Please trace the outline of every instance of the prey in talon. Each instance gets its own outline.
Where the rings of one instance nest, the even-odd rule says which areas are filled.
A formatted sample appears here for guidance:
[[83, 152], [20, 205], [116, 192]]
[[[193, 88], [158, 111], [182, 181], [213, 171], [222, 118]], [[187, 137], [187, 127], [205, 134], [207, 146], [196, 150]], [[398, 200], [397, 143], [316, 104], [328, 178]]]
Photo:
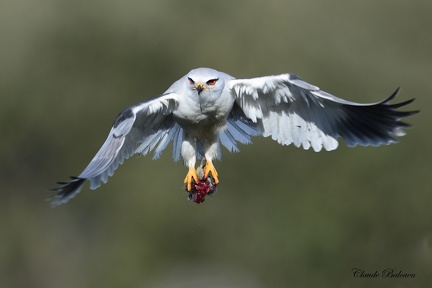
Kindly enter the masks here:
[[185, 188], [188, 193], [188, 199], [198, 204], [204, 202], [207, 195], [212, 195], [216, 190], [218, 184], [212, 176], [211, 174], [205, 175], [205, 164], [203, 168], [202, 164], [197, 169], [198, 180], [190, 182], [190, 188], [186, 183]]

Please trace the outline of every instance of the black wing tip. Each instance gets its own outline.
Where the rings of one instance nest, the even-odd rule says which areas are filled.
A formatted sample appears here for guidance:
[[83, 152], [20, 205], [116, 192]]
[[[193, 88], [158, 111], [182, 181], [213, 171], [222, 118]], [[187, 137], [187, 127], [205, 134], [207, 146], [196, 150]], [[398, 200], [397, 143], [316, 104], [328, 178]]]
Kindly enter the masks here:
[[71, 176], [72, 181], [66, 182], [58, 182], [56, 183], [60, 185], [59, 187], [48, 189], [51, 191], [56, 191], [57, 193], [52, 198], [46, 199], [51, 202], [51, 206], [54, 207], [61, 205], [67, 202], [72, 198], [80, 191], [83, 184], [87, 179], [73, 176]]
[[[416, 100], [416, 98], [412, 98], [408, 100], [398, 103], [392, 104], [388, 104], [388, 102], [394, 99], [399, 93], [401, 89], [402, 88], [398, 87], [397, 88], [390, 96], [380, 103], [381, 104], [387, 104], [391, 109], [395, 110], [401, 107], [406, 106], [410, 104]], [[411, 116], [420, 112], [420, 110], [415, 110], [413, 111], [402, 111], [403, 115], [400, 116], [402, 117], [407, 117]]]
[[[397, 97], [397, 96], [400, 92], [401, 88], [399, 87], [396, 88], [396, 89], [391, 95], [380, 102], [378, 103], [383, 104], [384, 104], [389, 102], [395, 98]], [[396, 105], [395, 103], [394, 105]]]
[[55, 183], [61, 186], [57, 187], [48, 189], [51, 191], [62, 191], [65, 187], [75, 183], [76, 182], [83, 182], [88, 179], [84, 178], [82, 178], [74, 176], [70, 176], [71, 181], [65, 181], [67, 182], [60, 181]]
[[[417, 98], [413, 98], [399, 103], [391, 104], [387, 104], [391, 107], [395, 109], [398, 108], [405, 106], [415, 101], [416, 99]], [[387, 100], [386, 102], [388, 102]]]
[[[397, 97], [397, 96], [400, 92], [401, 88], [399, 87], [397, 87], [395, 91], [388, 97], [387, 98], [380, 102], [378, 103], [383, 104], [388, 103], [390, 101]], [[396, 105], [398, 104], [394, 104], [392, 105]]]

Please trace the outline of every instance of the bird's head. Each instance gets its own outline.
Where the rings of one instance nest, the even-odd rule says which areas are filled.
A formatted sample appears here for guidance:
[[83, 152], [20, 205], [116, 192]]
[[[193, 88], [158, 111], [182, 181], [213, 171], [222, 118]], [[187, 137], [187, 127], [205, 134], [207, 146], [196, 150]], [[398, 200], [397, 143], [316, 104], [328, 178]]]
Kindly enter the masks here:
[[207, 98], [207, 97], [214, 98], [219, 97], [224, 87], [224, 80], [220, 72], [213, 69], [207, 68], [199, 68], [190, 71], [187, 75], [186, 78], [188, 82], [189, 88], [200, 97]]

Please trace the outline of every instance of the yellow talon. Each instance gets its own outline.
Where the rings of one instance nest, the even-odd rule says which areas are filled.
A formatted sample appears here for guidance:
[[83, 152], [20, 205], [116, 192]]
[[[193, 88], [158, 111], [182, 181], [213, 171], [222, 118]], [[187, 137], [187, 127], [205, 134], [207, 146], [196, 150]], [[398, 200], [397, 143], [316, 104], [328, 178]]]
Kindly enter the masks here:
[[194, 167], [190, 167], [188, 172], [184, 180], [184, 182], [187, 186], [187, 191], [191, 191], [192, 187], [192, 181], [194, 180], [196, 183], [198, 180], [198, 178], [196, 169]]
[[207, 160], [204, 169], [204, 179], [207, 179], [208, 175], [211, 173], [212, 176], [216, 185], [217, 184], [219, 183], [218, 177], [218, 174], [212, 162]]

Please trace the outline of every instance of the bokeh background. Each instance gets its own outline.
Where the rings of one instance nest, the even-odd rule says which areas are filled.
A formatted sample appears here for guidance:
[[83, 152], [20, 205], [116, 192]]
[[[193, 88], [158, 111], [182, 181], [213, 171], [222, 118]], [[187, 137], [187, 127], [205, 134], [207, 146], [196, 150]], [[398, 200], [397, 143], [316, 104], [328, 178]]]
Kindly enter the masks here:
[[[0, 287], [262, 287], [425, 287], [432, 282], [432, 246], [431, 135], [432, 1], [380, 0], [203, 1], [135, 0], [108, 1], [60, 0], [2, 0], [0, 4]], [[134, 157], [121, 166], [107, 184], [94, 191], [85, 187], [79, 196], [66, 205], [51, 209], [45, 199], [53, 195], [47, 189], [81, 171], [103, 143], [118, 112], [125, 107], [161, 93], [173, 82], [192, 69], [201, 66], [216, 68], [239, 78], [291, 72], [337, 96], [359, 102], [374, 102], [389, 96], [398, 86], [402, 87], [398, 101], [417, 98], [409, 108], [423, 112], [406, 120], [416, 126], [398, 144], [376, 148], [365, 147], [347, 148], [342, 141], [338, 151], [316, 153], [289, 146], [283, 147], [268, 139], [255, 139], [254, 145], [242, 146], [239, 154], [229, 154], [225, 149], [223, 161], [216, 164], [221, 180], [219, 191], [200, 206], [187, 201], [182, 185], [186, 169], [181, 163], [173, 163], [167, 151], [158, 162], [148, 157]], [[415, 279], [361, 279], [353, 277], [352, 268], [361, 268], [370, 273], [390, 268], [416, 274]]]

